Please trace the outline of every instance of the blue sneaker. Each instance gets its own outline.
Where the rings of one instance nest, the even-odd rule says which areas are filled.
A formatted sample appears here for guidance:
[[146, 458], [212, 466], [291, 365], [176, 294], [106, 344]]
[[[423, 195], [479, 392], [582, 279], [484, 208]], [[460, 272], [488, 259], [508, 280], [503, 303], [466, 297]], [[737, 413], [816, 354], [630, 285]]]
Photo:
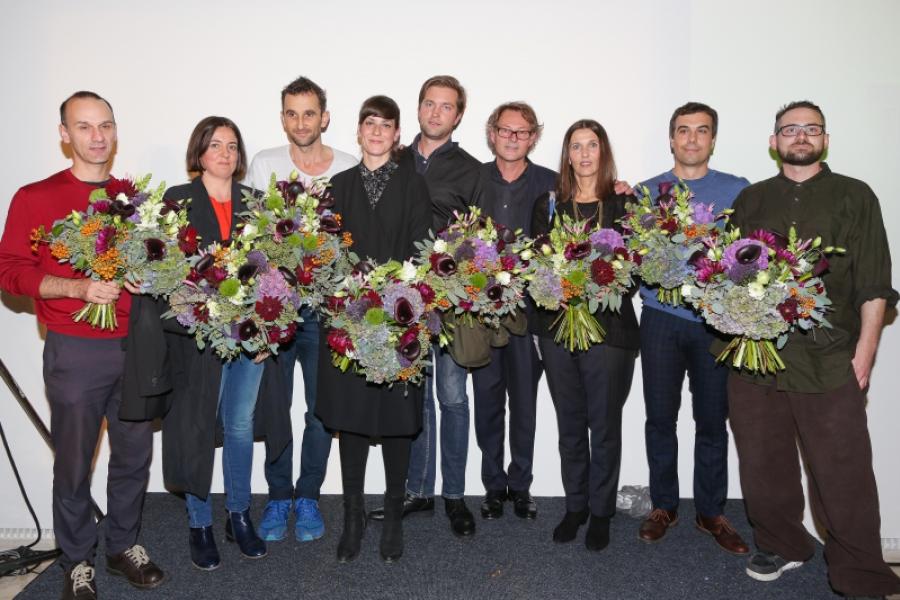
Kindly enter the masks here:
[[286, 535], [288, 515], [291, 509], [292, 500], [269, 500], [263, 512], [263, 516], [258, 528], [258, 532], [260, 537], [267, 541], [279, 541], [284, 539]]
[[301, 542], [312, 541], [320, 538], [324, 536], [325, 530], [324, 522], [318, 507], [318, 501], [305, 498], [298, 498], [294, 509], [296, 518], [295, 531], [296, 539]]

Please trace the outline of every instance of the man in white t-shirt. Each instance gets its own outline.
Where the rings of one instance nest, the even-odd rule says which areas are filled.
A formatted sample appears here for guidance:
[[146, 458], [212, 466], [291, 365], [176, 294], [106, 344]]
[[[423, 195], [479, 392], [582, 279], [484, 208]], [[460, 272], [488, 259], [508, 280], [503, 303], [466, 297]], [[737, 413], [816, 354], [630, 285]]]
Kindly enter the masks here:
[[[267, 541], [279, 541], [286, 536], [288, 518], [292, 508], [296, 516], [295, 535], [298, 541], [311, 541], [324, 536], [324, 523], [318, 507], [320, 489], [325, 476], [332, 438], [315, 414], [319, 327], [315, 313], [307, 308], [300, 311], [303, 321], [292, 344], [279, 353], [278, 360], [284, 369], [292, 391], [295, 360], [299, 360], [302, 368], [305, 396], [307, 406], [301, 451], [301, 470], [295, 486], [293, 480], [293, 442], [289, 443], [279, 457], [266, 456], [265, 473], [269, 489], [269, 498], [259, 528], [260, 535]], [[330, 119], [324, 90], [306, 77], [299, 77], [282, 90], [281, 122], [290, 144], [260, 151], [253, 159], [245, 183], [257, 189], [267, 189], [273, 172], [278, 180], [286, 180], [293, 171], [297, 171], [303, 184], [308, 184], [313, 178], [330, 177], [357, 164], [358, 160], [351, 155], [322, 144], [321, 133], [327, 129]], [[291, 395], [285, 400], [291, 402]]]

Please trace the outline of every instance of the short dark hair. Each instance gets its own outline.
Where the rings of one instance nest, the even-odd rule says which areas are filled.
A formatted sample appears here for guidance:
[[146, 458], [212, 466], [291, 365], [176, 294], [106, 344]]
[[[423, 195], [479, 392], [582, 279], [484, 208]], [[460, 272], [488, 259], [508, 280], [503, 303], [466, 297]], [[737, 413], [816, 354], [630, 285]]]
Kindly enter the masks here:
[[465, 89], [455, 77], [448, 75], [436, 75], [425, 81], [422, 86], [419, 93], [418, 104], [421, 105], [427, 91], [430, 87], [445, 87], [453, 90], [458, 94], [456, 105], [459, 115], [463, 114], [466, 108], [467, 98]]
[[63, 101], [60, 106], [60, 122], [62, 125], [66, 125], [66, 116], [65, 114], [68, 103], [72, 100], [77, 99], [85, 99], [85, 98], [97, 100], [104, 102], [108, 107], [112, 114], [113, 110], [109, 101], [94, 92], [85, 90], [77, 91], [72, 94]]
[[[397, 129], [400, 129], [400, 110], [398, 104], [390, 97], [383, 95], [376, 95], [368, 98], [363, 102], [359, 112], [358, 125], [362, 125], [366, 118], [373, 116], [389, 120], [393, 120]], [[399, 142], [395, 142], [392, 147], [391, 158], [396, 161], [399, 157]]]
[[826, 123], [824, 114], [819, 106], [808, 100], [801, 100], [799, 101], [794, 101], [784, 105], [776, 112], [774, 131], [778, 133], [778, 124], [782, 116], [788, 111], [799, 108], [805, 108], [813, 110], [819, 114], [822, 120], [823, 129]]
[[669, 125], [669, 137], [671, 140], [674, 136], [676, 119], [680, 116], [699, 113], [704, 113], [711, 117], [712, 123], [712, 136], [714, 139], [717, 135], [718, 123], [718, 115], [716, 110], [706, 104], [692, 101], [685, 104], [675, 109], [671, 117]]
[[568, 147], [575, 132], [581, 129], [589, 129], [597, 135], [600, 146], [600, 161], [596, 187], [594, 191], [598, 199], [602, 201], [614, 194], [614, 188], [617, 175], [615, 162], [611, 145], [606, 131], [601, 124], [594, 120], [588, 119], [582, 119], [572, 124], [565, 134], [562, 147], [557, 188], [559, 202], [566, 202], [573, 199], [577, 190], [577, 186], [574, 169], [569, 159]]
[[504, 112], [509, 111], [518, 112], [529, 124], [533, 133], [534, 141], [529, 152], [535, 147], [540, 139], [543, 129], [543, 125], [539, 123], [536, 113], [532, 107], [527, 103], [522, 101], [513, 101], [501, 104], [492, 112], [487, 121], [485, 129], [486, 137], [488, 146], [492, 153], [496, 154], [495, 147], [491, 141], [491, 132], [495, 129], [500, 118]]
[[242, 180], [246, 174], [247, 164], [247, 157], [244, 143], [239, 128], [230, 118], [218, 116], [208, 116], [201, 120], [195, 127], [190, 137], [186, 154], [186, 168], [189, 173], [202, 173], [203, 169], [199, 159], [206, 152], [216, 129], [220, 127], [227, 127], [233, 131], [237, 140], [238, 148], [238, 158], [233, 180], [238, 181]]
[[327, 100], [325, 90], [311, 80], [302, 75], [284, 87], [281, 93], [281, 102], [283, 107], [286, 95], [310, 94], [314, 94], [317, 98], [320, 105], [320, 110], [324, 113], [327, 109]]

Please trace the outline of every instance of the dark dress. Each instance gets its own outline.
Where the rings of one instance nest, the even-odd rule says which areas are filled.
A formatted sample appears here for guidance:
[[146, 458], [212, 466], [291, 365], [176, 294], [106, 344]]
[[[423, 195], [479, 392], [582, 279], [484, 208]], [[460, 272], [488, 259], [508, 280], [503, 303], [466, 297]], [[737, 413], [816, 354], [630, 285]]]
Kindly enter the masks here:
[[[210, 350], [200, 351], [194, 339], [173, 318], [164, 321], [171, 368], [171, 408], [163, 421], [163, 474], [166, 488], [175, 492], [186, 492], [202, 498], [207, 498], [211, 485], [216, 444], [221, 445], [221, 427], [216, 425], [223, 362]], [[287, 399], [290, 392], [275, 357], [267, 359], [254, 414], [254, 437], [265, 437], [268, 456], [279, 456], [291, 438], [290, 404]], [[168, 189], [164, 198], [181, 200], [189, 198], [188, 211], [189, 222], [197, 229], [202, 247], [222, 240], [217, 220], [202, 180], [198, 177], [190, 183]], [[247, 210], [242, 193], [251, 189], [234, 182], [232, 190], [232, 233], [238, 221], [238, 214]]]
[[[432, 222], [432, 206], [424, 178], [416, 173], [414, 163], [405, 152], [398, 160], [398, 164], [374, 209], [370, 203], [357, 165], [331, 178], [332, 191], [336, 201], [334, 211], [342, 215], [343, 229], [351, 234], [353, 239], [352, 250], [362, 259], [369, 257], [380, 264], [393, 259], [403, 261], [415, 253], [414, 242], [426, 239]], [[368, 383], [363, 376], [352, 371], [342, 372], [334, 365], [324, 333], [320, 338], [320, 356], [318, 364], [317, 414], [328, 429], [351, 432], [371, 437], [413, 436], [421, 429], [423, 386], [396, 382], [390, 389], [387, 385]]]

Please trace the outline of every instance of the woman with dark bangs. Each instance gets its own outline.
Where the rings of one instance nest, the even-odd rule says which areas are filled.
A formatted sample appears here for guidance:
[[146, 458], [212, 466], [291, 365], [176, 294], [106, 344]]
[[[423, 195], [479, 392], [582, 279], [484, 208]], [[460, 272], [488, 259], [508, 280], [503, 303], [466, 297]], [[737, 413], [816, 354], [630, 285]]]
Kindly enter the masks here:
[[[411, 441], [421, 428], [423, 386], [410, 384], [380, 385], [369, 383], [359, 374], [341, 371], [333, 366], [325, 334], [320, 339], [320, 349], [317, 412], [326, 428], [340, 432], [339, 444], [344, 498], [344, 528], [337, 550], [338, 562], [349, 562], [358, 556], [366, 522], [363, 492], [369, 446], [377, 441], [382, 445], [386, 486], [380, 553], [385, 562], [394, 562], [402, 556], [403, 544], [401, 517]], [[334, 176], [331, 180], [335, 204], [334, 211], [342, 216], [343, 230], [350, 233], [354, 241], [353, 249], [362, 260], [369, 259], [380, 264], [392, 260], [403, 261], [415, 253], [414, 242], [426, 239], [432, 219], [431, 203], [425, 181], [416, 171], [410, 155], [397, 153], [400, 134], [400, 112], [396, 102], [385, 96], [373, 96], [365, 101], [360, 109], [357, 132], [362, 156], [359, 164]]]
[[[550, 391], [557, 415], [562, 478], [566, 499], [566, 513], [553, 533], [553, 541], [560, 543], [574, 541], [580, 526], [590, 520], [584, 543], [589, 550], [600, 551], [608, 545], [610, 520], [614, 514], [620, 467], [622, 410], [630, 389], [639, 342], [638, 324], [630, 297], [625, 297], [619, 313], [599, 311], [594, 315], [606, 332], [605, 340], [585, 351], [571, 352], [554, 340], [553, 324], [559, 313], [540, 309], [531, 330], [539, 337], [539, 345]], [[531, 230], [535, 237], [549, 233], [558, 215], [566, 215], [576, 220], [589, 220], [603, 228], [618, 228], [616, 220], [623, 216], [626, 197], [615, 193], [616, 166], [607, 133], [597, 121], [581, 120], [574, 123], [565, 134], [562, 146], [557, 190], [543, 195], [535, 203]]]

